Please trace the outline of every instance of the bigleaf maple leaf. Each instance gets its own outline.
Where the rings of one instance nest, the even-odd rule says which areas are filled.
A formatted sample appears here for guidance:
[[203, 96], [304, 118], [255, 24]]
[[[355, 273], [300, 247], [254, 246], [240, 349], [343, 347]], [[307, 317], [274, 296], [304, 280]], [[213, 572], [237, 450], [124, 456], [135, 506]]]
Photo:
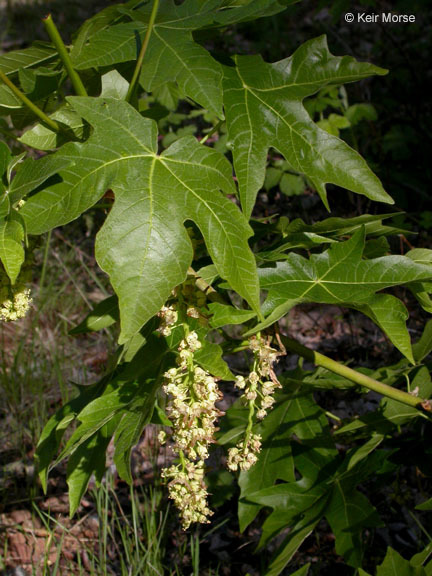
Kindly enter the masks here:
[[108, 273], [119, 300], [121, 323], [121, 343], [133, 336], [162, 306], [175, 286], [184, 281], [193, 257], [191, 242], [184, 226], [186, 220], [193, 220], [202, 232], [210, 255], [220, 274], [255, 310], [259, 311], [259, 286], [254, 257], [246, 241], [252, 232], [239, 208], [220, 192], [235, 193], [231, 165], [222, 155], [200, 144], [192, 137], [181, 138], [159, 156], [157, 149], [157, 127], [154, 121], [144, 118], [128, 103], [114, 99], [71, 97], [69, 101], [73, 108], [94, 127], [94, 132], [86, 143], [69, 143], [54, 155], [74, 165], [59, 171], [60, 181], [29, 197], [21, 212], [29, 234], [38, 234], [71, 221], [93, 205], [110, 188], [115, 192], [115, 203], [96, 239], [96, 257], [102, 269]]
[[432, 277], [431, 267], [417, 263], [405, 256], [385, 256], [368, 260], [362, 258], [365, 244], [365, 229], [360, 229], [347, 241], [334, 244], [326, 251], [320, 254], [314, 254], [308, 259], [294, 253], [289, 254], [284, 262], [278, 262], [275, 268], [260, 268], [261, 288], [267, 292], [267, 299], [263, 306], [263, 311], [270, 314], [265, 324], [271, 324], [287, 313], [290, 308], [302, 302], [310, 302], [334, 304], [355, 308], [370, 317], [388, 336], [393, 343], [410, 361], [414, 362], [409, 334], [405, 324], [409, 314], [401, 300], [390, 294], [380, 292], [395, 286], [427, 281]]
[[376, 74], [385, 74], [386, 71], [371, 64], [358, 62], [352, 57], [335, 57], [329, 52], [325, 35], [305, 43], [290, 57], [272, 64], [265, 63], [260, 56], [237, 56], [233, 67], [224, 66], [224, 104], [229, 136], [232, 146], [235, 167], [243, 209], [247, 217], [251, 215], [257, 193], [264, 183], [267, 154], [270, 147], [277, 149], [286, 159], [295, 171], [306, 175], [315, 187], [328, 208], [325, 184], [332, 183], [381, 202], [393, 203], [392, 199], [384, 190], [379, 180], [372, 172], [363, 158], [340, 139], [319, 128], [311, 118], [303, 105], [303, 100], [328, 85], [355, 81]]

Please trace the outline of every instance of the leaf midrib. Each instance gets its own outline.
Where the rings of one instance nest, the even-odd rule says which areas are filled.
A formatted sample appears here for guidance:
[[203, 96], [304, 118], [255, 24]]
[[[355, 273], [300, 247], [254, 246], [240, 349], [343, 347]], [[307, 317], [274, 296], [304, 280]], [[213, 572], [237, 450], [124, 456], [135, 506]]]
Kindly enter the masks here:
[[[67, 196], [70, 196], [75, 190], [78, 187], [88, 178], [92, 176], [107, 166], [123, 160], [129, 160], [135, 158], [141, 158], [150, 157], [154, 154], [143, 155], [145, 154], [141, 154], [139, 155], [123, 156], [107, 162], [105, 162], [90, 172], [79, 178], [77, 182], [69, 189], [67, 194], [59, 197], [59, 199], [50, 204], [47, 208], [41, 209], [38, 213], [38, 218], [42, 218], [45, 214], [50, 212], [61, 204]], [[37, 206], [36, 201], [31, 207]], [[66, 179], [63, 183], [67, 183]]]
[[[251, 93], [257, 100], [267, 108], [272, 111], [273, 114], [283, 122], [290, 131], [292, 135], [292, 133], [296, 134], [307, 146], [311, 151], [315, 152], [318, 157], [327, 164], [326, 160], [318, 150], [312, 146], [312, 145], [301, 133], [294, 129], [292, 125], [274, 108], [264, 100], [255, 93], [252, 88], [247, 85], [240, 72], [239, 67], [236, 70], [243, 87], [246, 91]], [[294, 144], [292, 148], [295, 154], [297, 163], [301, 170], [301, 172], [305, 172], [302, 164], [298, 160], [296, 150]], [[278, 136], [276, 133], [276, 139]]]
[[323, 83], [328, 84], [333, 83], [342, 84], [370, 77], [370, 72], [363, 74], [357, 74], [333, 77], [325, 77], [321, 79], [307, 82], [291, 82], [293, 83], [278, 86], [274, 86], [270, 88], [261, 88], [253, 87], [246, 85], [251, 91], [264, 92], [270, 92], [282, 90], [287, 89], [294, 87], [312, 86], [318, 83], [317, 90], [322, 88], [321, 84]]

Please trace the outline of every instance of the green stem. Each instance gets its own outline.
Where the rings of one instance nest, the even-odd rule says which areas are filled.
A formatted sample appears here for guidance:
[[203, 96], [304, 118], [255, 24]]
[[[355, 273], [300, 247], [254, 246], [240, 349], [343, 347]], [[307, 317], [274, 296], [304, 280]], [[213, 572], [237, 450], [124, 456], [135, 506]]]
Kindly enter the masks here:
[[76, 94], [79, 96], [88, 96], [87, 92], [82, 82], [80, 77], [74, 68], [68, 51], [52, 18], [51, 14], [49, 14], [44, 18], [42, 19], [46, 30], [58, 53], [65, 67]]
[[182, 471], [186, 470], [186, 461], [183, 450], [180, 450], [179, 453], [179, 457], [182, 468]]
[[430, 401], [411, 395], [408, 393], [380, 382], [368, 376], [358, 372], [320, 353], [306, 347], [295, 340], [281, 335], [281, 340], [286, 348], [312, 362], [316, 365], [327, 369], [359, 385], [363, 386], [380, 394], [424, 412], [428, 412], [432, 411], [432, 406]]
[[215, 133], [219, 131], [220, 127], [222, 126], [225, 121], [226, 120], [219, 120], [219, 122], [199, 141], [200, 144], [204, 144], [208, 139], [211, 136]]
[[157, 13], [159, 2], [159, 0], [153, 0], [153, 4], [151, 13], [150, 18], [143, 43], [140, 50], [133, 75], [126, 97], [126, 101], [130, 102], [135, 92], [138, 82], [145, 54], [146, 53], [150, 38], [153, 28]]
[[44, 123], [50, 128], [57, 133], [61, 130], [59, 124], [47, 116], [43, 111], [24, 95], [18, 87], [0, 70], [0, 80], [9, 87], [12, 92]]
[[249, 403], [248, 418], [248, 422], [247, 427], [245, 432], [244, 441], [243, 443], [245, 447], [247, 446], [249, 439], [251, 435], [254, 423], [255, 405], [255, 400], [250, 400]]

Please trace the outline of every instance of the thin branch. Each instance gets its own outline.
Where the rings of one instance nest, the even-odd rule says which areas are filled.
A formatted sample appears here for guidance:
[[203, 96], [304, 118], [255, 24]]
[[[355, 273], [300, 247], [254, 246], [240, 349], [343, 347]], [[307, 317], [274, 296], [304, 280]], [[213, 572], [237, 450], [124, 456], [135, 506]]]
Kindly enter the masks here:
[[222, 295], [218, 292], [209, 284], [205, 280], [199, 276], [195, 270], [190, 266], [187, 273], [195, 278], [195, 284], [198, 289], [205, 293], [209, 300], [213, 302], [218, 302], [223, 304], [227, 304], [227, 302]]

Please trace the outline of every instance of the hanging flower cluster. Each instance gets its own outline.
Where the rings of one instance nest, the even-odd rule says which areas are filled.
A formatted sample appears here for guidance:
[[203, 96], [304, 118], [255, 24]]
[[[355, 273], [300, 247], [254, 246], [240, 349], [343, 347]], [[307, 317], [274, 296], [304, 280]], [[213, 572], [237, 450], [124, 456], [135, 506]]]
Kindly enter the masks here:
[[8, 290], [0, 289], [0, 320], [8, 322], [17, 320], [25, 317], [30, 307], [32, 300], [30, 297], [30, 290], [23, 287], [15, 287]]
[[169, 486], [169, 496], [173, 501], [180, 514], [183, 529], [185, 530], [193, 523], [209, 523], [209, 518], [214, 512], [208, 508], [207, 498], [208, 494], [204, 480], [204, 462], [201, 460], [197, 462], [193, 462], [187, 459], [185, 459], [178, 465], [174, 465], [162, 471], [162, 478], [170, 479]]
[[10, 281], [4, 270], [0, 264], [0, 320], [8, 322], [17, 320], [25, 317], [30, 307], [32, 300], [30, 297], [30, 289], [26, 288], [26, 279], [28, 282], [29, 271], [25, 265], [23, 271], [20, 275], [17, 284], [11, 285]]
[[276, 388], [281, 388], [273, 369], [273, 365], [277, 360], [279, 353], [264, 339], [260, 337], [253, 337], [249, 342], [249, 347], [252, 351], [254, 356], [253, 367], [247, 378], [238, 375], [234, 386], [243, 391], [242, 398], [249, 407], [249, 419], [244, 438], [234, 447], [229, 449], [227, 465], [229, 469], [235, 471], [239, 469], [243, 471], [249, 470], [257, 461], [261, 446], [261, 435], [251, 433], [255, 415], [258, 420], [262, 420], [266, 415], [268, 410], [272, 408], [275, 401], [273, 396]]
[[[273, 367], [278, 358], [279, 354], [277, 350], [271, 347], [265, 339], [260, 337], [253, 337], [250, 341], [249, 345], [254, 354], [255, 371], [250, 372], [248, 379], [252, 387], [257, 393], [255, 405], [258, 409], [256, 416], [260, 421], [267, 415], [267, 410], [271, 409], [274, 403], [274, 393], [276, 388], [282, 388], [274, 372]], [[248, 400], [247, 391], [247, 390], [245, 390], [245, 395]]]
[[166, 410], [173, 426], [173, 433], [174, 451], [179, 454], [180, 463], [163, 470], [162, 476], [170, 480], [168, 485], [170, 498], [173, 499], [180, 513], [183, 528], [187, 529], [192, 522], [206, 523], [212, 513], [207, 504], [207, 492], [204, 480], [204, 460], [209, 456], [208, 447], [213, 442], [217, 418], [223, 414], [214, 406], [222, 397], [215, 379], [207, 372], [194, 364], [194, 353], [202, 346], [196, 332], [190, 332], [179, 344], [178, 366], [167, 371], [163, 388], [168, 398]]

